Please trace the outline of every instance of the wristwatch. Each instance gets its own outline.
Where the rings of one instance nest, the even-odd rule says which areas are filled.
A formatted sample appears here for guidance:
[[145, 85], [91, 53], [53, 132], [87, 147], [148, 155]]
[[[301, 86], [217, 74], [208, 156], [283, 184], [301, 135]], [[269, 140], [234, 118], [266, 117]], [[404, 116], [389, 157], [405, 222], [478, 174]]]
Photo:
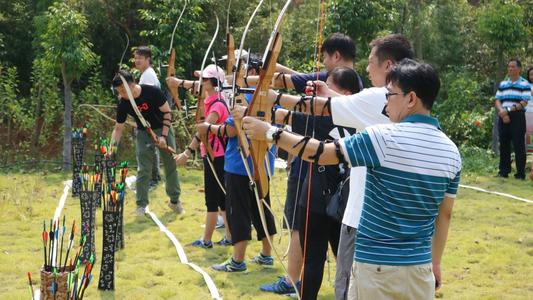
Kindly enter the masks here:
[[272, 126], [266, 131], [265, 135], [266, 141], [270, 143], [273, 142], [273, 135], [277, 132], [279, 128], [274, 126]]

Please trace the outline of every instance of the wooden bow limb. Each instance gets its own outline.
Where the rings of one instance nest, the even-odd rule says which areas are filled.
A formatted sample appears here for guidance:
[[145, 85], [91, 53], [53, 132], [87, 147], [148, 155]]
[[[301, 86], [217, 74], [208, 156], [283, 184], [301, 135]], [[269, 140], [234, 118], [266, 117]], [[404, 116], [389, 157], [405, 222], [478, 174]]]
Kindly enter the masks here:
[[[175, 49], [172, 49], [170, 55], [167, 71], [167, 78], [170, 77], [175, 77], [176, 73], [175, 66], [175, 57], [176, 59]], [[171, 94], [173, 100], [178, 110], [182, 110], [182, 106], [181, 102], [179, 98], [178, 87], [174, 88], [167, 84], [167, 87], [169, 90]]]

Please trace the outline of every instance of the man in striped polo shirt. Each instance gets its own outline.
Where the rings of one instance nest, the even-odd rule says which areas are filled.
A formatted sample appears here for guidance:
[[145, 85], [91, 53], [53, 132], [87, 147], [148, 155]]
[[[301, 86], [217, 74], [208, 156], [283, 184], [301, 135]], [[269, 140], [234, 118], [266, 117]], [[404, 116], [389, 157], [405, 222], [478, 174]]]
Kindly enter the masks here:
[[498, 128], [499, 132], [500, 150], [500, 154], [499, 171], [496, 177], [502, 177], [507, 178], [511, 170], [511, 141], [515, 152], [516, 170], [515, 178], [525, 180], [526, 151], [525, 142], [526, 125], [525, 112], [525, 108], [531, 98], [531, 88], [529, 82], [520, 76], [521, 68], [521, 62], [517, 59], [511, 59], [508, 63], [508, 78], [500, 82], [498, 90], [496, 94], [495, 106], [499, 116]]
[[325, 143], [307, 137], [303, 138], [293, 133], [274, 128], [269, 124], [250, 117], [243, 118], [243, 128], [251, 139], [266, 139], [274, 142], [281, 148], [296, 155], [302, 150], [302, 159], [324, 165], [348, 161], [351, 166], [367, 166], [367, 171], [364, 204], [356, 242], [355, 260], [349, 299], [433, 299], [435, 290], [441, 283], [440, 264], [448, 231], [452, 209], [460, 178], [461, 158], [456, 146], [439, 128], [438, 121], [429, 114], [440, 87], [438, 75], [430, 65], [405, 59], [393, 67], [387, 78], [387, 104], [386, 111], [391, 121], [396, 123], [368, 127], [362, 132], [332, 143]]

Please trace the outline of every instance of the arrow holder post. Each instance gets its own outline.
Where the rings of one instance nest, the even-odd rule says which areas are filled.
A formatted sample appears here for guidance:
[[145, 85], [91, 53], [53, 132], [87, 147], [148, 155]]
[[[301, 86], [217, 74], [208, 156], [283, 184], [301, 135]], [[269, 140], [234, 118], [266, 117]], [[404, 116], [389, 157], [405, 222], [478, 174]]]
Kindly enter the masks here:
[[[94, 187], [95, 195], [96, 207], [101, 208], [102, 192], [102, 177], [103, 173], [102, 172], [99, 180], [95, 182]], [[98, 167], [101, 172], [105, 169], [104, 158], [102, 154], [97, 151], [95, 154], [95, 167], [99, 166]]]
[[120, 218], [120, 213], [117, 211], [103, 211], [103, 242], [101, 266], [98, 287], [99, 290], [114, 290], [115, 288], [114, 282], [115, 276], [114, 277], [115, 251], [116, 251], [118, 227]]
[[81, 180], [79, 175], [82, 167], [84, 152], [84, 137], [72, 137], [72, 164], [73, 168], [72, 187], [72, 196], [74, 197], [78, 196], [82, 188]]
[[94, 201], [95, 197], [94, 195], [95, 191], [81, 191], [80, 194], [81, 219], [81, 223], [80, 227], [81, 233], [80, 237], [84, 235], [86, 236], [86, 242], [83, 248], [82, 254], [80, 258], [80, 262], [84, 263], [88, 262], [91, 256], [91, 255], [95, 253], [95, 228], [96, 206]]

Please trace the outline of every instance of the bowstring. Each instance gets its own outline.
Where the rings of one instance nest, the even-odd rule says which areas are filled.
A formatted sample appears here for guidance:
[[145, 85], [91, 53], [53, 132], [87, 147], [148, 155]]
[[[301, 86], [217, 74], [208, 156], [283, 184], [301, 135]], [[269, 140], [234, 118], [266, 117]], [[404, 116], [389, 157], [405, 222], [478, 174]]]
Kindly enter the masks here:
[[[310, 203], [311, 191], [312, 171], [313, 163], [309, 162], [307, 195], [306, 216], [304, 238], [303, 250], [301, 276], [301, 294], [302, 298], [304, 297], [305, 271], [305, 267], [307, 250], [308, 228], [309, 219]], [[314, 57], [316, 64], [316, 75], [318, 81], [320, 78], [320, 60], [322, 43], [324, 23], [325, 17], [325, 0], [319, 0], [318, 20], [317, 25], [317, 37], [315, 47], [315, 52]], [[315, 128], [316, 122], [313, 114], [313, 120], [312, 139], [315, 135]], [[311, 104], [315, 105], [315, 107], [311, 110], [316, 112], [316, 101]], [[316, 87], [313, 91], [313, 97], [316, 97]]]

